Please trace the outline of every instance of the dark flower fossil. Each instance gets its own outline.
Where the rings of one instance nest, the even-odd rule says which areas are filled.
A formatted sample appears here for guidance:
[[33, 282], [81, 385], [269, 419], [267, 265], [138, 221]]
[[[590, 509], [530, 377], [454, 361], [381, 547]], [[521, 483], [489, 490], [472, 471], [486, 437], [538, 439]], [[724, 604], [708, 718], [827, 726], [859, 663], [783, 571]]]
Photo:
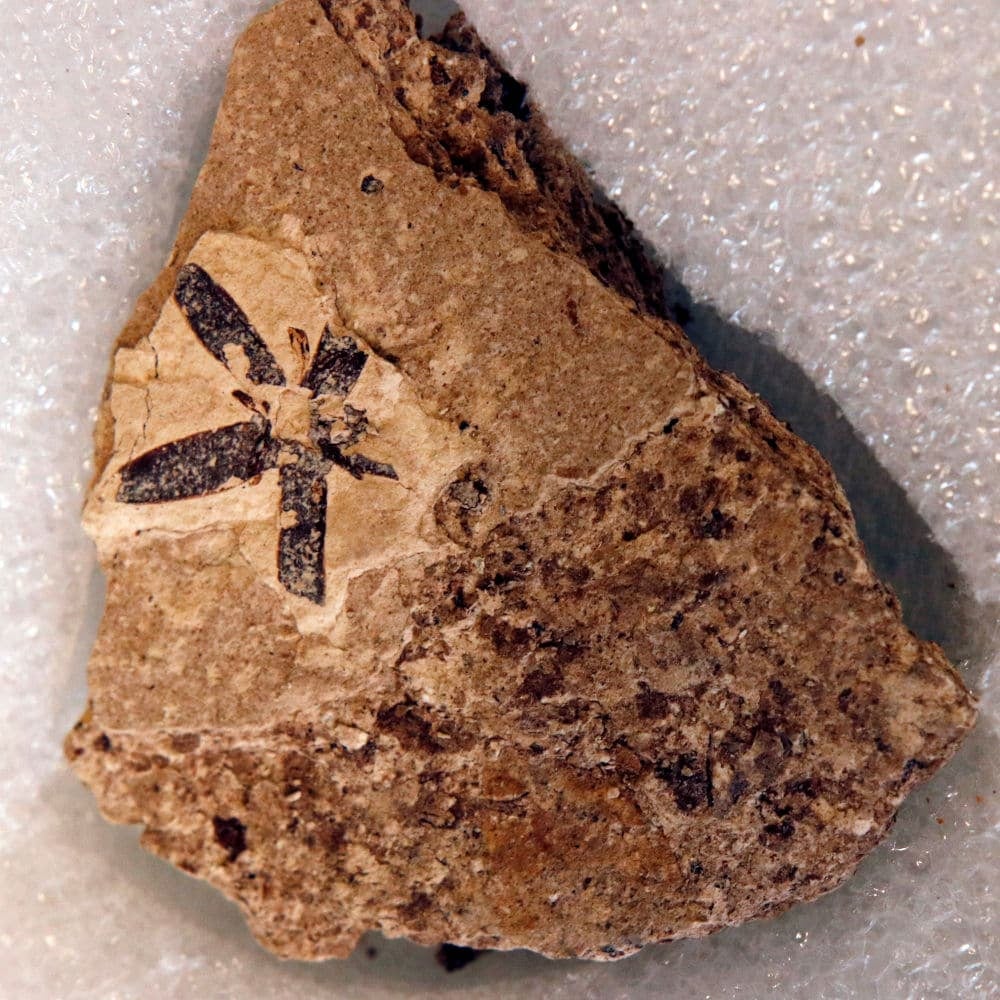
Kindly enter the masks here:
[[[309, 427], [305, 438], [278, 437], [268, 402], [236, 389], [233, 394], [253, 415], [249, 420], [194, 434], [143, 453], [123, 466], [117, 500], [127, 503], [154, 503], [181, 500], [213, 493], [251, 481], [269, 469], [278, 468], [281, 493], [281, 521], [277, 557], [278, 578], [290, 592], [322, 605], [325, 594], [324, 549], [327, 513], [327, 475], [337, 466], [359, 480], [366, 475], [399, 479], [393, 467], [351, 450], [369, 431], [365, 413], [345, 401], [363, 371], [368, 356], [350, 336], [334, 336], [327, 326], [298, 386], [309, 393]], [[286, 377], [269, 348], [235, 300], [199, 266], [188, 263], [179, 273], [173, 296], [196, 337], [215, 359], [230, 369], [226, 347], [241, 349], [249, 365], [245, 378], [254, 385], [287, 386]], [[308, 339], [303, 331], [290, 329], [292, 343], [304, 357], [308, 352]], [[331, 397], [343, 399], [342, 414], [331, 417], [324, 403]]]

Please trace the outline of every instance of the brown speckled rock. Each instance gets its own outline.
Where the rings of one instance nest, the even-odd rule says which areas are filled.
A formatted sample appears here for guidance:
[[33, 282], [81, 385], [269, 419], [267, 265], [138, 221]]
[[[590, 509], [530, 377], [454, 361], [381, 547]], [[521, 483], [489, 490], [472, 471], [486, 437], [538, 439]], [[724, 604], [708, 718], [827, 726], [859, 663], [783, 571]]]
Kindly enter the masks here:
[[259, 941], [285, 957], [345, 956], [365, 930], [485, 948], [527, 947], [554, 956], [620, 957], [651, 941], [697, 935], [785, 908], [837, 886], [881, 838], [905, 794], [946, 760], [974, 721], [973, 700], [938, 648], [908, 633], [893, 595], [872, 576], [845, 499], [825, 462], [735, 380], [709, 370], [675, 327], [655, 316], [655, 294], [620, 216], [598, 200], [512, 84], [459, 24], [438, 47], [416, 40], [409, 14], [392, 2], [323, 6], [314, 0], [288, 0], [255, 22], [238, 46], [211, 147], [170, 261], [119, 338], [101, 418], [86, 522], [108, 577], [107, 607], [90, 667], [91, 705], [67, 740], [67, 754], [111, 821], [145, 824], [144, 845], [237, 899]]

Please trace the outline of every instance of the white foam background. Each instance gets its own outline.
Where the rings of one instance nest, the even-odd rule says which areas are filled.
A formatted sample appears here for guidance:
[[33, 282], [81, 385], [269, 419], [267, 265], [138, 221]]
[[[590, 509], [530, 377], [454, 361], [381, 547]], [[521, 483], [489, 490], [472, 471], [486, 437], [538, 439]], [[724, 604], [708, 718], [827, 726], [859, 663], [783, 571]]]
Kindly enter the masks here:
[[469, 14], [515, 72], [530, 80], [536, 100], [689, 289], [695, 301], [692, 334], [716, 362], [728, 362], [828, 453], [845, 482], [876, 560], [901, 594], [914, 627], [942, 641], [983, 696], [983, 721], [952, 764], [907, 803], [890, 837], [846, 887], [814, 904], [704, 940], [653, 947], [620, 964], [550, 963], [524, 953], [487, 955], [447, 976], [421, 948], [373, 939], [379, 956], [313, 966], [276, 961], [255, 946], [232, 905], [140, 850], [136, 830], [109, 827], [60, 761], [60, 739], [84, 703], [84, 665], [104, 596], [91, 549], [77, 515], [90, 471], [90, 434], [112, 337], [164, 259], [206, 146], [232, 43], [262, 0], [53, 0], [0, 0], [0, 302], [0, 997], [365, 997], [438, 995], [556, 997], [999, 997], [997, 699], [989, 684], [1000, 654], [996, 603], [1000, 595], [1000, 313], [997, 309], [1000, 37], [995, 0], [737, 2], [468, 0]]

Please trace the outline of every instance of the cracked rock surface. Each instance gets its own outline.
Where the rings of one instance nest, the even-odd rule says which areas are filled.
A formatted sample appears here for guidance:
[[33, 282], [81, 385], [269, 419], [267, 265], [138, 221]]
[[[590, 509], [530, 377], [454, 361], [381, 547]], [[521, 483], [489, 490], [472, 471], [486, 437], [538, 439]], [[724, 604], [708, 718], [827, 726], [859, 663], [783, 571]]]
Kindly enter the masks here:
[[736, 380], [709, 370], [676, 327], [658, 315], [649, 275], [620, 215], [600, 201], [512, 82], [459, 22], [437, 44], [418, 40], [409, 12], [397, 4], [288, 0], [254, 22], [237, 48], [210, 150], [170, 260], [118, 340], [97, 434], [96, 474], [84, 516], [108, 577], [107, 607], [90, 666], [90, 706], [67, 740], [67, 755], [112, 821], [145, 824], [145, 846], [238, 900], [260, 942], [286, 957], [346, 956], [364, 930], [482, 948], [528, 947], [552, 956], [621, 957], [654, 940], [705, 934], [834, 889], [883, 836], [903, 796], [950, 757], [974, 719], [974, 701], [939, 649], [907, 632], [894, 596], [872, 576], [845, 499], [825, 462]]

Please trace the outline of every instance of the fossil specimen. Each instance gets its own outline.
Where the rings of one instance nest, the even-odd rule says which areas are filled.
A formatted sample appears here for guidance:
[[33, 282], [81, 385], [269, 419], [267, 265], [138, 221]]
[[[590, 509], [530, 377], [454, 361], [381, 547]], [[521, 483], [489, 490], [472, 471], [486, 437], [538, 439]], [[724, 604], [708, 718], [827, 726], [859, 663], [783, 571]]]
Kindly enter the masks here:
[[[368, 357], [350, 336], [335, 337], [326, 326], [299, 385], [308, 395], [308, 425], [300, 439], [276, 437], [267, 399], [258, 404], [249, 392], [235, 388], [232, 395], [255, 414], [253, 419], [207, 431], [201, 431], [160, 446], [123, 465], [117, 499], [130, 504], [184, 499], [209, 493], [256, 478], [269, 469], [280, 468], [281, 514], [291, 514], [294, 522], [281, 526], [278, 545], [278, 575], [285, 588], [322, 605], [325, 592], [324, 548], [327, 516], [326, 476], [335, 465], [358, 479], [367, 474], [397, 479], [393, 466], [345, 450], [361, 440], [368, 428], [365, 413], [345, 402], [342, 413], [333, 417], [322, 409], [329, 396], [347, 397], [360, 376]], [[214, 358], [230, 368], [226, 347], [235, 346], [247, 360], [246, 380], [253, 385], [286, 386], [286, 379], [266, 344], [232, 298], [200, 266], [187, 264], [179, 273], [174, 297], [197, 337]], [[289, 327], [290, 339], [306, 359], [309, 346], [306, 332]]]
[[147, 847], [237, 899], [258, 939], [284, 956], [345, 956], [365, 930], [478, 947], [529, 947], [553, 956], [621, 957], [648, 942], [703, 933], [782, 909], [836, 887], [881, 838], [905, 794], [952, 755], [974, 718], [974, 701], [939, 649], [905, 629], [894, 596], [872, 576], [845, 499], [825, 462], [736, 380], [711, 371], [656, 305], [650, 276], [620, 215], [599, 200], [513, 82], [460, 22], [438, 44], [418, 39], [409, 12], [393, 0], [342, 4], [287, 0], [252, 24], [237, 48], [210, 150], [170, 259], [119, 338], [98, 429], [95, 478], [84, 515], [108, 577], [107, 607], [90, 665], [90, 707], [67, 740], [67, 754], [112, 821], [144, 823]]

